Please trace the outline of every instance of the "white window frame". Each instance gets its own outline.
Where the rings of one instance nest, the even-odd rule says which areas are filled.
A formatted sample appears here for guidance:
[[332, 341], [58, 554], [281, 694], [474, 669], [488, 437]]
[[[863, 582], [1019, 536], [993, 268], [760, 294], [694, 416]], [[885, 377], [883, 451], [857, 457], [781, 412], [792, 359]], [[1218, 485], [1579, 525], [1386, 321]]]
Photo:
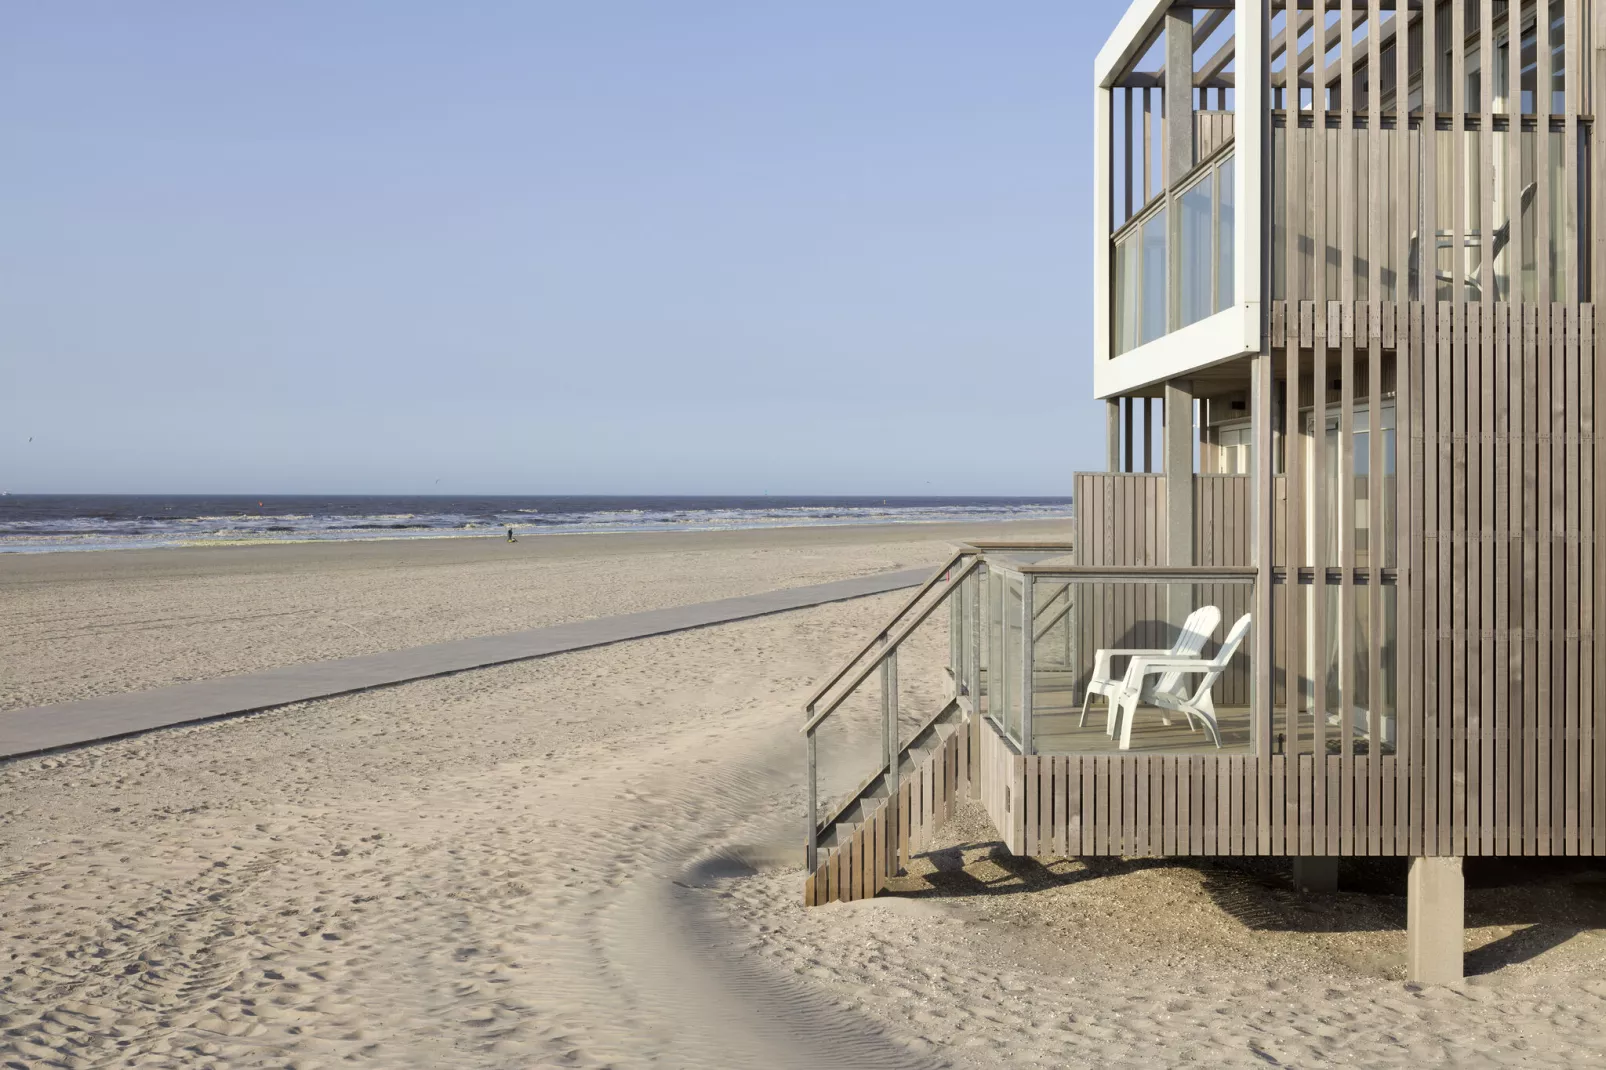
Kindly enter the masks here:
[[1265, 81], [1263, 63], [1267, 11], [1263, 0], [1237, 0], [1235, 8], [1235, 154], [1234, 305], [1118, 356], [1113, 355], [1111, 194], [1113, 138], [1112, 117], [1114, 84], [1170, 8], [1170, 0], [1134, 0], [1095, 60], [1094, 97], [1095, 132], [1094, 231], [1094, 393], [1099, 399], [1117, 396], [1261, 350], [1261, 230], [1263, 222], [1262, 183]]

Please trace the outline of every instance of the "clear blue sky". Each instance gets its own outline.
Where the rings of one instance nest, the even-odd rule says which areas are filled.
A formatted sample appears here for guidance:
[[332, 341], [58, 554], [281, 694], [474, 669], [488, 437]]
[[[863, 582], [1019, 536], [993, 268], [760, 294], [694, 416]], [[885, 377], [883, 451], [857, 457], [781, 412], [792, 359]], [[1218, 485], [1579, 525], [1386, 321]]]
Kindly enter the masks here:
[[0, 251], [0, 488], [14, 492], [1069, 493], [1073, 470], [1102, 467], [1102, 407], [1090, 398], [1091, 61], [1125, 4], [924, 2], [864, 4], [385, 2], [12, 4], [0, 42], [0, 182], [7, 224]]

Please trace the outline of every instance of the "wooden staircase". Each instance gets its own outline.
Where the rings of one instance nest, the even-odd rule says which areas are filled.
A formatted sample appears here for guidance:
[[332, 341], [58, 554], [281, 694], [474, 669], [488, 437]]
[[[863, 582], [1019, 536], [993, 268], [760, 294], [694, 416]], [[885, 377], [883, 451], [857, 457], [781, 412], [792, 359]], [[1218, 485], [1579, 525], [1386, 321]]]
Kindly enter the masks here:
[[907, 866], [910, 856], [928, 847], [934, 834], [946, 823], [958, 802], [970, 795], [971, 721], [973, 715], [968, 697], [954, 697], [916, 733], [899, 755], [895, 797], [890, 790], [894, 781], [883, 768], [817, 827], [818, 867], [805, 878], [805, 906], [815, 906], [834, 901], [851, 901], [873, 897]]

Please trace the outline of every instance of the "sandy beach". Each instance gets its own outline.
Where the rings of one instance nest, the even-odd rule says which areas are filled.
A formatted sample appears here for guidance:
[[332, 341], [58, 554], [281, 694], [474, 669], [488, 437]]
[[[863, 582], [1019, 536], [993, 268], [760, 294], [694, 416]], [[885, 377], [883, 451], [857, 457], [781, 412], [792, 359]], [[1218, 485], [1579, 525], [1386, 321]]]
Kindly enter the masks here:
[[822, 527], [646, 534], [527, 536], [512, 544], [497, 538], [454, 538], [0, 555], [0, 711], [287, 665], [698, 602], [942, 562], [956, 539], [991, 537], [1069, 537], [1063, 521]]
[[[1297, 895], [1278, 866], [1216, 860], [1033, 862], [1004, 855], [981, 815], [966, 809], [889, 896], [808, 910], [801, 907], [801, 701], [904, 597], [892, 594], [439, 678], [0, 765], [0, 1066], [744, 1067], [1087, 1066], [1590, 1066], [1606, 1058], [1606, 873], [1558, 860], [1468, 868], [1468, 981], [1445, 989], [1403, 983], [1403, 867], [1347, 865], [1339, 895]], [[769, 531], [166, 550], [0, 557], [4, 709], [941, 562], [955, 537], [1065, 537], [1061, 524], [773, 530]]]

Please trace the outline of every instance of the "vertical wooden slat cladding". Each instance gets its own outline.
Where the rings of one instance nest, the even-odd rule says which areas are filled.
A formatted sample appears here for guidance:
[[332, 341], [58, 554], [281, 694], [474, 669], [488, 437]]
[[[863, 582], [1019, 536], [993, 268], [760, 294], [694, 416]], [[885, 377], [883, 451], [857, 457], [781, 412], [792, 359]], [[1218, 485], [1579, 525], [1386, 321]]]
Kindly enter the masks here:
[[1511, 712], [1510, 691], [1512, 679], [1511, 603], [1511, 517], [1521, 515], [1514, 507], [1514, 471], [1508, 445], [1513, 434], [1510, 348], [1509, 344], [1510, 308], [1507, 304], [1494, 305], [1493, 330], [1489, 337], [1493, 375], [1492, 411], [1488, 413], [1493, 443], [1493, 482], [1491, 518], [1486, 524], [1486, 552], [1492, 546], [1492, 569], [1486, 573], [1486, 583], [1494, 598], [1493, 614], [1494, 640], [1491, 656], [1493, 660], [1492, 746], [1484, 792], [1485, 807], [1482, 840], [1488, 853], [1504, 854], [1508, 846], [1509, 783], [1507, 777]]
[[[1248, 565], [1253, 562], [1247, 534], [1253, 529], [1248, 475], [1202, 475], [1195, 477], [1196, 512], [1194, 529], [1197, 563], [1203, 565]], [[1220, 607], [1223, 622], [1230, 622], [1251, 611], [1253, 592], [1247, 585], [1215, 584], [1203, 586], [1199, 593], [1202, 601]], [[1218, 706], [1247, 706], [1250, 699], [1250, 659], [1235, 659], [1217, 682], [1213, 693]], [[1213, 640], [1205, 649], [1206, 656], [1214, 655], [1216, 644]]]
[[1423, 517], [1429, 542], [1423, 554], [1423, 595], [1426, 631], [1423, 659], [1426, 669], [1426, 685], [1423, 694], [1423, 726], [1420, 787], [1423, 800], [1420, 853], [1436, 856], [1439, 801], [1437, 738], [1441, 685], [1439, 666], [1442, 585], [1439, 581], [1439, 534], [1444, 526], [1439, 515], [1439, 458], [1436, 445], [1439, 426], [1437, 359], [1439, 348], [1439, 252], [1437, 248], [1439, 214], [1439, 4], [1426, 2], [1422, 9], [1421, 54], [1421, 215], [1425, 237], [1418, 245], [1418, 286], [1423, 307], [1423, 435], [1434, 435], [1434, 447], [1423, 447]]
[[1339, 456], [1342, 465], [1338, 496], [1344, 571], [1339, 622], [1339, 661], [1344, 699], [1339, 733], [1339, 759], [1344, 775], [1338, 785], [1338, 817], [1327, 829], [1328, 854], [1349, 853], [1355, 830], [1355, 813], [1360, 801], [1355, 780], [1355, 736], [1354, 713], [1359, 707], [1354, 661], [1365, 654], [1355, 648], [1355, 533], [1360, 520], [1354, 515], [1358, 489], [1355, 475], [1355, 389], [1358, 385], [1354, 351], [1360, 348], [1360, 324], [1355, 317], [1355, 251], [1357, 244], [1355, 149], [1355, 0], [1339, 0], [1339, 98], [1338, 153], [1339, 175], [1338, 291], [1339, 307], [1339, 364], [1344, 379], [1339, 411]]
[[1039, 856], [1039, 833], [1038, 822], [1040, 777], [1039, 772], [1040, 758], [1036, 755], [1028, 755], [1023, 757], [1027, 789], [1024, 800], [1025, 818], [1024, 826], [1025, 836], [1024, 853], [1029, 856]]
[[[1566, 596], [1562, 602], [1571, 618], [1563, 622], [1565, 662], [1563, 682], [1565, 705], [1563, 810], [1564, 814], [1564, 853], [1575, 856], [1579, 851], [1579, 795], [1580, 775], [1579, 678], [1580, 630], [1574, 612], [1582, 600], [1577, 596], [1580, 586], [1579, 534], [1581, 530], [1579, 466], [1579, 403], [1581, 399], [1577, 313], [1574, 306], [1564, 304], [1563, 377], [1563, 445], [1566, 503], [1562, 521], [1564, 536], [1562, 544]], [[1569, 45], [1574, 34], [1568, 33]]]
[[[1383, 703], [1383, 654], [1384, 598], [1380, 579], [1385, 560], [1384, 526], [1383, 417], [1384, 384], [1382, 263], [1387, 253], [1383, 119], [1382, 10], [1379, 0], [1368, 0], [1366, 11], [1367, 75], [1365, 152], [1367, 161], [1368, 194], [1365, 303], [1356, 310], [1357, 325], [1364, 319], [1367, 356], [1367, 391], [1369, 416], [1367, 497], [1368, 501], [1368, 567], [1372, 570], [1368, 590], [1368, 754], [1379, 754]], [[1368, 761], [1366, 852], [1375, 855], [1383, 849], [1385, 822], [1382, 815], [1381, 762]]]
[[[1355, 342], [1352, 324], [1341, 317], [1339, 449], [1338, 526], [1342, 576], [1339, 594], [1338, 658], [1339, 662], [1339, 756], [1344, 775], [1338, 783], [1338, 821], [1326, 827], [1324, 854], [1339, 854], [1352, 833], [1355, 714], [1357, 710], [1356, 590], [1354, 581], [1357, 564], [1356, 545], [1356, 470], [1354, 432], [1355, 389], [1356, 385]], [[1333, 808], [1317, 805], [1317, 819], [1324, 821]], [[1353, 305], [1342, 306], [1352, 314]]]
[[[1479, 829], [1477, 842], [1471, 846], [1484, 855], [1493, 851], [1496, 665], [1497, 649], [1491, 630], [1495, 616], [1493, 582], [1496, 545], [1489, 539], [1493, 524], [1495, 487], [1493, 433], [1494, 364], [1492, 359], [1496, 282], [1491, 242], [1479, 248], [1479, 311], [1480, 393], [1471, 398], [1480, 431], [1474, 450], [1480, 479], [1474, 491], [1478, 499], [1476, 555], [1480, 618], [1484, 624], [1478, 639], [1480, 726], [1476, 778], [1479, 806], [1477, 815], [1468, 815]], [[1493, 185], [1495, 61], [1498, 53], [1492, 52], [1494, 2], [1479, 2], [1476, 7], [1479, 48], [1491, 55], [1484, 64], [1491, 72], [1480, 79], [1478, 99], [1468, 105], [1479, 113], [1476, 190], [1480, 193], [1473, 213], [1480, 236], [1493, 234]]]
[[[1581, 346], [1589, 403], [1583, 433], [1588, 449], [1588, 481], [1591, 507], [1585, 514], [1589, 529], [1586, 537], [1580, 536], [1586, 555], [1586, 593], [1583, 623], [1590, 681], [1584, 689], [1592, 766], [1585, 782], [1590, 795], [1594, 854], [1606, 854], [1606, 729], [1595, 689], [1606, 682], [1606, 643], [1599, 642], [1593, 633], [1602, 581], [1606, 579], [1606, 571], [1598, 559], [1598, 538], [1602, 528], [1601, 516], [1606, 507], [1606, 495], [1593, 491], [1593, 480], [1602, 469], [1602, 452], [1606, 447], [1606, 438], [1598, 429], [1598, 415], [1606, 387], [1606, 376], [1594, 372], [1599, 323], [1595, 306], [1587, 304], [1581, 308], [1582, 336]], [[1606, 80], [1606, 69], [1597, 76]]]
[[1594, 491], [1598, 452], [1595, 422], [1601, 382], [1594, 372], [1595, 322], [1594, 306], [1586, 304], [1580, 307], [1580, 423], [1581, 493], [1580, 522], [1584, 529], [1579, 535], [1581, 570], [1579, 583], [1580, 623], [1580, 668], [1581, 736], [1578, 746], [1585, 768], [1580, 771], [1580, 853], [1603, 853], [1606, 822], [1602, 820], [1601, 808], [1606, 799], [1601, 788], [1601, 779], [1606, 770], [1600, 749], [1606, 737], [1600, 730], [1594, 687], [1601, 678], [1599, 645], [1593, 634], [1597, 585], [1596, 538], [1601, 497]]
[[1464, 414], [1457, 400], [1462, 397], [1457, 343], [1461, 338], [1459, 302], [1438, 302], [1439, 358], [1437, 363], [1439, 398], [1438, 478], [1440, 482], [1438, 556], [1441, 585], [1440, 601], [1439, 670], [1445, 679], [1440, 687], [1437, 731], [1438, 757], [1436, 837], [1440, 854], [1460, 854], [1455, 845], [1459, 814], [1456, 803], [1464, 797], [1464, 767], [1459, 760], [1464, 757], [1464, 721], [1461, 703], [1464, 698], [1464, 653], [1459, 643], [1464, 631], [1457, 626], [1464, 621], [1464, 592], [1459, 571], [1457, 510], [1465, 490], [1458, 448]]
[[1565, 391], [1565, 305], [1551, 304], [1550, 341], [1548, 447], [1551, 505], [1546, 543], [1550, 564], [1551, 610], [1549, 616], [1550, 685], [1549, 722], [1551, 737], [1551, 760], [1549, 782], [1549, 852], [1555, 855], [1564, 853], [1565, 797], [1566, 699], [1565, 695], [1566, 619], [1572, 599], [1567, 596], [1565, 571], [1566, 509], [1564, 414], [1569, 405]]
[[1394, 284], [1397, 383], [1396, 420], [1397, 563], [1403, 580], [1396, 588], [1396, 772], [1393, 852], [1406, 853], [1410, 847], [1410, 808], [1413, 795], [1409, 758], [1417, 743], [1411, 727], [1421, 678], [1417, 670], [1420, 628], [1417, 618], [1420, 595], [1420, 494], [1414, 477], [1417, 446], [1414, 434], [1420, 423], [1412, 418], [1420, 395], [1420, 333], [1412, 314], [1420, 308], [1411, 302], [1409, 261], [1413, 232], [1419, 232], [1414, 191], [1419, 169], [1411, 164], [1409, 11], [1396, 4], [1394, 14], [1395, 50], [1394, 131], [1388, 141], [1393, 162]]
[[[1398, 449], [1393, 567], [1397, 572], [1398, 722], [1394, 755], [1376, 746], [1344, 754], [1271, 755], [1262, 770], [1255, 757], [1203, 755], [1181, 758], [1073, 757], [1064, 767], [1044, 761], [1041, 841], [1067, 853], [1364, 853], [1586, 853], [1602, 851], [1606, 747], [1594, 698], [1599, 654], [1594, 642], [1595, 527], [1601, 505], [1594, 494], [1595, 328], [1594, 306], [1480, 302], [1412, 302], [1395, 312], [1397, 349], [1371, 356], [1380, 310], [1358, 303], [1351, 323], [1367, 359], [1346, 370], [1367, 402], [1393, 378]], [[1383, 592], [1373, 573], [1384, 544], [1372, 540], [1365, 559], [1342, 568], [1369, 597]], [[1380, 475], [1363, 489], [1368, 530], [1377, 533], [1383, 470], [1367, 441], [1367, 470]], [[1350, 562], [1313, 554], [1309, 579]], [[1379, 706], [1378, 689], [1370, 684], [1352, 693], [1362, 710]], [[1282, 816], [1277, 834], [1259, 838], [1256, 814]], [[1313, 317], [1313, 344], [1324, 341], [1326, 322]], [[1356, 655], [1377, 667], [1374, 640]], [[1203, 536], [1224, 527], [1212, 519], [1195, 529]], [[1373, 721], [1371, 744], [1382, 744], [1381, 725]], [[1224, 482], [1200, 493], [1201, 509]]]
[[[1452, 419], [1450, 452], [1452, 501], [1450, 550], [1452, 583], [1451, 619], [1454, 623], [1452, 640], [1451, 737], [1451, 854], [1465, 856], [1469, 783], [1469, 753], [1475, 746], [1477, 732], [1476, 691], [1471, 679], [1477, 672], [1465, 623], [1476, 615], [1475, 597], [1470, 590], [1472, 541], [1469, 535], [1469, 488], [1476, 480], [1469, 478], [1470, 433], [1469, 394], [1476, 388], [1471, 376], [1477, 361], [1470, 355], [1468, 343], [1475, 329], [1476, 306], [1465, 304], [1457, 297], [1450, 305], [1452, 316], [1451, 403]], [[1452, 290], [1459, 293], [1461, 268], [1458, 256]], [[1464, 206], [1458, 196], [1455, 201], [1457, 218], [1464, 220]], [[1462, 154], [1457, 153], [1457, 174], [1464, 177]]]
[[[1341, 117], [1337, 140], [1329, 129], [1331, 104], [1328, 92], [1326, 16], [1315, 18], [1311, 51], [1311, 123], [1307, 148], [1299, 155], [1308, 197], [1290, 197], [1301, 204], [1300, 217], [1312, 236], [1308, 278], [1299, 311], [1299, 348], [1289, 346], [1289, 378], [1298, 383], [1299, 349], [1330, 350], [1336, 321], [1332, 299], [1339, 297], [1340, 280], [1350, 277], [1352, 266], [1347, 258], [1353, 247], [1345, 222], [1352, 217], [1351, 197], [1330, 198], [1333, 177], [1340, 174], [1340, 188], [1353, 191], [1353, 170], [1347, 170], [1351, 121]], [[1288, 582], [1283, 585], [1273, 611], [1285, 615], [1278, 664], [1282, 667], [1283, 709], [1282, 730], [1286, 750], [1297, 754], [1301, 735], [1299, 721], [1301, 667], [1303, 650], [1300, 640], [1299, 586], [1294, 566], [1303, 562], [1297, 537], [1302, 501], [1300, 472], [1295, 454], [1300, 441], [1297, 400], [1292, 413], [1285, 412], [1285, 446], [1284, 485], [1278, 528], [1288, 534], [1276, 561], [1290, 566]], [[1301, 811], [1298, 825], [1302, 845], [1321, 835], [1324, 826]], [[1343, 80], [1337, 87], [1340, 109], [1352, 107]], [[1352, 46], [1350, 34], [1340, 32], [1341, 57], [1348, 57]], [[1325, 435], [1325, 384], [1311, 399], [1322, 398], [1322, 422]], [[1339, 275], [1334, 278], [1329, 260], [1337, 252]], [[1341, 24], [1349, 17], [1349, 1], [1345, 0], [1340, 16]], [[1329, 227], [1336, 211], [1338, 226]]]
[[1369, 417], [1367, 483], [1368, 519], [1368, 548], [1367, 565], [1370, 570], [1367, 593], [1368, 647], [1366, 656], [1368, 667], [1367, 722], [1368, 752], [1366, 798], [1366, 853], [1376, 855], [1383, 849], [1382, 788], [1382, 765], [1377, 759], [1383, 740], [1384, 681], [1383, 640], [1385, 621], [1383, 568], [1394, 563], [1386, 553], [1384, 509], [1386, 483], [1383, 459], [1385, 375], [1381, 333], [1375, 301], [1365, 311], [1368, 356], [1367, 389]]
[[1551, 328], [1550, 305], [1546, 301], [1535, 308], [1534, 377], [1536, 382], [1533, 435], [1534, 440], [1535, 502], [1531, 512], [1529, 537], [1534, 544], [1536, 582], [1532, 598], [1535, 603], [1535, 660], [1529, 671], [1535, 676], [1534, 703], [1527, 715], [1533, 723], [1534, 746], [1533, 807], [1533, 831], [1527, 853], [1550, 855], [1552, 779], [1551, 761], [1552, 691], [1553, 632], [1552, 547], [1549, 534], [1553, 487], [1550, 446], [1551, 404]]
[[1536, 794], [1538, 770], [1537, 700], [1539, 672], [1539, 649], [1537, 605], [1538, 546], [1538, 483], [1537, 305], [1523, 304], [1521, 325], [1524, 435], [1522, 446], [1524, 507], [1520, 540], [1523, 551], [1523, 690], [1520, 716], [1522, 745], [1521, 782], [1520, 854], [1535, 854], [1538, 828]]
[[[1482, 548], [1480, 523], [1482, 484], [1481, 417], [1483, 384], [1482, 305], [1473, 303], [1465, 306], [1464, 344], [1461, 350], [1465, 363], [1462, 467], [1464, 489], [1460, 513], [1463, 576], [1465, 621], [1489, 621], [1491, 614], [1485, 613], [1482, 598]], [[1483, 686], [1482, 628], [1467, 628], [1462, 644], [1465, 649], [1463, 699], [1466, 744], [1463, 750], [1464, 787], [1461, 819], [1460, 854], [1482, 854], [1478, 830], [1482, 812], [1483, 746], [1487, 725], [1483, 704], [1490, 689]]]
[[1068, 857], [1077, 852], [1080, 842], [1080, 760], [1071, 756], [1056, 756], [1055, 811], [1063, 817], [1056, 831], [1055, 844], [1057, 857]]
[[900, 783], [897, 806], [898, 820], [898, 840], [897, 863], [900, 869], [907, 868], [911, 855], [910, 835], [913, 797], [911, 781], [904, 778]]
[[1410, 302], [1408, 309], [1408, 349], [1410, 397], [1402, 400], [1403, 418], [1397, 436], [1406, 446], [1406, 480], [1410, 489], [1406, 585], [1410, 598], [1401, 639], [1409, 686], [1400, 726], [1403, 778], [1401, 789], [1406, 820], [1403, 849], [1414, 856], [1423, 853], [1423, 774], [1425, 743], [1423, 723], [1427, 678], [1425, 661], [1428, 591], [1425, 570], [1425, 506], [1424, 397], [1427, 389], [1424, 374], [1424, 310], [1421, 302]]
[[[1254, 361], [1255, 476], [1196, 476], [1194, 534], [1199, 564], [1251, 563], [1254, 542], [1264, 548], [1258, 587], [1201, 590], [1230, 619], [1254, 609], [1254, 654], [1217, 683], [1222, 705], [1256, 704], [1262, 718], [1253, 756], [1018, 756], [979, 736], [986, 799], [1012, 847], [1045, 855], [1273, 852], [1405, 854], [1606, 853], [1606, 730], [1595, 694], [1606, 660], [1592, 633], [1602, 586], [1594, 542], [1606, 505], [1592, 484], [1602, 456], [1593, 415], [1606, 385], [1594, 372], [1596, 316], [1586, 297], [1606, 262], [1606, 237], [1579, 197], [1598, 186], [1589, 160], [1594, 112], [1582, 90], [1586, 73], [1606, 87], [1605, 35], [1580, 0], [1562, 0], [1566, 87], [1552, 100], [1549, 2], [1388, 4], [1387, 0], [1334, 0], [1314, 33], [1337, 48], [1311, 47], [1302, 73], [1298, 7], [1281, 36], [1290, 58], [1267, 116], [1281, 155], [1265, 173], [1287, 213], [1273, 222], [1265, 347]], [[1161, 474], [1078, 475], [1078, 564], [1164, 564]], [[1079, 651], [1118, 640], [1164, 646], [1152, 589], [1085, 590], [1075, 626]], [[1505, 77], [1492, 70], [1501, 18], [1518, 21], [1538, 16], [1540, 48], [1508, 48]], [[1214, 114], [1201, 114], [1195, 129], [1206, 150], [1221, 132]], [[1389, 397], [1394, 400], [1394, 472], [1383, 436]], [[1531, 115], [1521, 115], [1523, 73], [1534, 87]], [[815, 898], [830, 894], [831, 869], [814, 875]], [[1419, 112], [1411, 111], [1412, 67], [1420, 61]], [[1326, 434], [1330, 402], [1339, 424], [1335, 449]], [[1328, 663], [1334, 646], [1342, 653], [1330, 687]], [[1391, 705], [1397, 719], [1389, 740], [1382, 719]], [[1405, 44], [1415, 21], [1419, 55]], [[1364, 23], [1364, 56], [1353, 46]]]
[[[1329, 339], [1337, 333], [1340, 347], [1340, 386], [1338, 510], [1339, 546], [1343, 572], [1339, 595], [1340, 755], [1346, 775], [1335, 791], [1338, 820], [1332, 820], [1333, 799], [1322, 805], [1329, 784], [1318, 780], [1315, 813], [1319, 825], [1314, 841], [1329, 854], [1340, 854], [1353, 832], [1354, 795], [1353, 750], [1357, 651], [1354, 646], [1356, 599], [1354, 581], [1356, 564], [1355, 543], [1357, 530], [1354, 443], [1356, 370], [1355, 291], [1356, 215], [1355, 211], [1354, 118], [1355, 89], [1353, 45], [1355, 27], [1352, 0], [1339, 0], [1340, 52], [1337, 175], [1338, 235], [1321, 235], [1319, 242], [1324, 254], [1336, 244], [1340, 269], [1337, 280], [1317, 289], [1318, 309], [1326, 299]], [[1326, 101], [1317, 114], [1326, 140]]]

